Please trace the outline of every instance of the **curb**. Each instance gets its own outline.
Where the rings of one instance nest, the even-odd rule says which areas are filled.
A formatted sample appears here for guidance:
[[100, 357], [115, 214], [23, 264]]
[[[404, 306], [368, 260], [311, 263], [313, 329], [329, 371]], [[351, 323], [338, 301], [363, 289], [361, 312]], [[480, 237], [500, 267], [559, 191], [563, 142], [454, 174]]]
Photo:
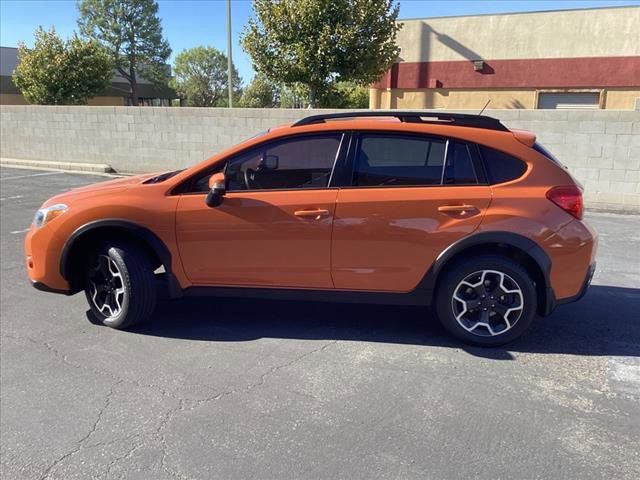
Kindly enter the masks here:
[[624, 215], [640, 215], [640, 206], [631, 205], [605, 204], [596, 204], [598, 203], [585, 206], [585, 211], [593, 213], [602, 213]]
[[0, 158], [0, 166], [5, 167], [31, 168], [38, 169], [45, 169], [69, 171], [88, 173], [113, 173], [114, 171], [110, 165], [106, 164], [83, 163], [56, 161], [32, 160], [5, 158]]

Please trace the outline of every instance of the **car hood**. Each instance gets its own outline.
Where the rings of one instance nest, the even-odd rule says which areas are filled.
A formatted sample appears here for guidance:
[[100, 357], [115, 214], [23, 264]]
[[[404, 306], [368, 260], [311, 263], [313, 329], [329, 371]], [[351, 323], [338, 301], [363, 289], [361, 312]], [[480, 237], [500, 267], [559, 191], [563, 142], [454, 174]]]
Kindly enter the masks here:
[[75, 188], [59, 194], [47, 200], [43, 206], [47, 206], [59, 203], [69, 204], [88, 197], [92, 197], [119, 192], [132, 186], [137, 185], [159, 174], [157, 173], [144, 174], [104, 181], [77, 188]]

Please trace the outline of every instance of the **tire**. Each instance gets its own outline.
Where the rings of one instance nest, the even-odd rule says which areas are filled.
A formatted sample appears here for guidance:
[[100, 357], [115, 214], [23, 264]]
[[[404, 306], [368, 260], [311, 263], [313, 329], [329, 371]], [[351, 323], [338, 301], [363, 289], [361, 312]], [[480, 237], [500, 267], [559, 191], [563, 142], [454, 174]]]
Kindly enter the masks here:
[[144, 250], [130, 243], [114, 241], [100, 245], [89, 259], [85, 279], [85, 294], [94, 317], [103, 325], [118, 329], [124, 329], [143, 322], [149, 318], [154, 311], [157, 299], [157, 291], [154, 272], [150, 259]]
[[446, 330], [457, 338], [468, 344], [488, 347], [502, 345], [512, 341], [520, 336], [528, 329], [536, 315], [537, 297], [534, 282], [526, 270], [519, 264], [509, 258], [496, 255], [483, 255], [478, 257], [455, 263], [439, 282], [436, 294], [436, 310], [438, 318]]

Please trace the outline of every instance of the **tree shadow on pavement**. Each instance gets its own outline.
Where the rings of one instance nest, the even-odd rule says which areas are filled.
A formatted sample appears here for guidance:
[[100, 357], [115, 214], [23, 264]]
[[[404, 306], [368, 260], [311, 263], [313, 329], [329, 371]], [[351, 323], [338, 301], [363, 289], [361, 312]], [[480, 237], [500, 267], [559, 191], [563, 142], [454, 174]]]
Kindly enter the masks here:
[[521, 352], [600, 356], [640, 356], [640, 289], [593, 285], [583, 299], [575, 303], [559, 306], [552, 316], [536, 319], [530, 330], [521, 338], [503, 347], [493, 348], [468, 347], [449, 336], [441, 327], [430, 310], [425, 308], [375, 305], [216, 298], [186, 298], [162, 303], [153, 319], [132, 331], [138, 334], [203, 341], [225, 341], [234, 342], [249, 341], [261, 338], [328, 339], [461, 348], [475, 356], [504, 360], [514, 359], [510, 352]]

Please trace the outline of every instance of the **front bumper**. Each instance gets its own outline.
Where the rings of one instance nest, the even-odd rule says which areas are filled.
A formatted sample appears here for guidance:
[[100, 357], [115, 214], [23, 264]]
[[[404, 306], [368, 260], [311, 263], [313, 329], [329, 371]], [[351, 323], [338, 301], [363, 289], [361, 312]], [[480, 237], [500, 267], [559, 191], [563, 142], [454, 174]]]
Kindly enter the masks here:
[[59, 254], [62, 249], [59, 239], [53, 235], [53, 231], [47, 225], [39, 229], [32, 226], [25, 237], [24, 245], [25, 265], [28, 276], [33, 286], [39, 290], [43, 291], [68, 294], [69, 290], [69, 283], [60, 275], [60, 256]]
[[31, 283], [33, 287], [37, 290], [49, 293], [53, 293], [60, 294], [69, 295], [73, 294], [70, 291], [66, 290], [61, 290], [52, 288], [48, 286], [41, 282], [35, 281], [32, 280]]

